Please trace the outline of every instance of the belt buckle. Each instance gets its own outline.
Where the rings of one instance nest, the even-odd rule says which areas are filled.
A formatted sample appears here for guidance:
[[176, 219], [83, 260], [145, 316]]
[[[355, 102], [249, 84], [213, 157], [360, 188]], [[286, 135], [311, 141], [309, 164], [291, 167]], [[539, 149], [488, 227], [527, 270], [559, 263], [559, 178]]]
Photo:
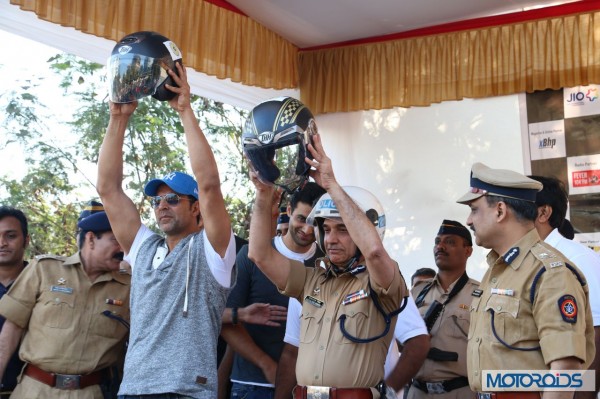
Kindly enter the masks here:
[[442, 382], [425, 382], [425, 384], [427, 388], [427, 392], [433, 394], [441, 394], [446, 393], [446, 391]]
[[477, 399], [492, 399], [492, 394], [490, 393], [477, 393]]
[[71, 390], [80, 389], [80, 375], [55, 374], [56, 376], [55, 388], [60, 389], [67, 390]]
[[307, 386], [306, 389], [307, 393], [306, 395], [306, 399], [329, 399], [329, 387], [313, 386]]

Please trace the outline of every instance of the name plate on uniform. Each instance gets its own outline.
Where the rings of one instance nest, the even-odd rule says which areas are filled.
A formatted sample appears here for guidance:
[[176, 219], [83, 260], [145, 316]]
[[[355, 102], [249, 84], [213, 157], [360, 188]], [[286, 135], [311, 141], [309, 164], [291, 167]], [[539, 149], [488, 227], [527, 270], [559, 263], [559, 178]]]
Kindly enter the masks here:
[[321, 308], [324, 304], [324, 302], [319, 300], [318, 299], [311, 296], [306, 296], [304, 300], [316, 307]]
[[73, 292], [73, 288], [69, 287], [59, 286], [51, 286], [51, 292], [58, 292], [68, 294], [72, 294]]

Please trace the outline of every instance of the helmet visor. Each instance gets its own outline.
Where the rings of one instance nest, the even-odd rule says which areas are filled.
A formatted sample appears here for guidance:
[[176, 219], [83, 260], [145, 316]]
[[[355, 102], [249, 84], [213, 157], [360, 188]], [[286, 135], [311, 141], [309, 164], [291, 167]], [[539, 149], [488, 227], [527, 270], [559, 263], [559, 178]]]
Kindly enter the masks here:
[[272, 184], [281, 187], [289, 193], [293, 193], [307, 178], [307, 173], [310, 167], [304, 160], [306, 153], [304, 143], [300, 140], [294, 140], [293, 142], [281, 143], [277, 143], [261, 147], [245, 148], [245, 154], [250, 163], [251, 168], [255, 171], [262, 182], [266, 184]]
[[129, 103], [154, 94], [159, 86], [169, 77], [167, 71], [168, 65], [163, 59], [156, 58], [135, 54], [128, 53], [126, 54], [115, 54], [110, 57], [107, 64], [108, 68], [109, 97], [112, 102], [119, 103]]

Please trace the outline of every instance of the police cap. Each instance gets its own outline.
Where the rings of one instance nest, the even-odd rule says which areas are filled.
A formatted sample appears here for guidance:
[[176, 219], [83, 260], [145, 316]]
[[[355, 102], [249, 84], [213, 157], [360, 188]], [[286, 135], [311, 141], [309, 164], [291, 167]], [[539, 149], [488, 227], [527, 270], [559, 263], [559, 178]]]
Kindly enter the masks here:
[[456, 221], [450, 220], [446, 220], [444, 219], [438, 231], [437, 235], [457, 235], [464, 238], [467, 242], [469, 246], [472, 246], [472, 239], [471, 235], [469, 231], [465, 226], [460, 223]]
[[289, 216], [287, 212], [287, 207], [282, 207], [281, 206], [279, 215], [277, 219], [277, 224], [282, 224], [289, 223]]
[[112, 229], [105, 211], [102, 211], [93, 214], [83, 219], [78, 222], [78, 227], [83, 231], [101, 232], [113, 230]]
[[466, 204], [475, 200], [485, 195], [491, 195], [504, 197], [533, 202], [535, 202], [537, 192], [541, 190], [543, 185], [539, 182], [514, 171], [502, 169], [492, 169], [482, 163], [475, 163], [472, 167], [470, 181], [471, 190], [456, 201], [459, 203]]
[[90, 200], [85, 206], [83, 210], [81, 212], [78, 219], [78, 222], [89, 216], [98, 212], [104, 211], [104, 209], [103, 204], [99, 202], [94, 200]]

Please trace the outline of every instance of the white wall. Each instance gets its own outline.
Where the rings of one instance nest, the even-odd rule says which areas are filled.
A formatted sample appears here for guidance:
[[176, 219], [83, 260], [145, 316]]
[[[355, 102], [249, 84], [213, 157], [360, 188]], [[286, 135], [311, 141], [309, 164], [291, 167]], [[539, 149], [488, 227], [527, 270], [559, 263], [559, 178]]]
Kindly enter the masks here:
[[[523, 164], [518, 95], [487, 99], [446, 102], [425, 107], [324, 115], [317, 117], [319, 130], [323, 137], [325, 149], [332, 160], [339, 183], [364, 187], [378, 196], [386, 211], [387, 225], [385, 243], [388, 250], [399, 263], [404, 276], [408, 279], [418, 267], [435, 267], [432, 251], [434, 238], [443, 219], [457, 220], [464, 224], [468, 215], [469, 208], [454, 201], [469, 189], [470, 167], [475, 162], [482, 162], [491, 167], [511, 169], [524, 173]], [[471, 277], [478, 279], [482, 277], [486, 267], [485, 259], [486, 249], [476, 247], [467, 268]]]

